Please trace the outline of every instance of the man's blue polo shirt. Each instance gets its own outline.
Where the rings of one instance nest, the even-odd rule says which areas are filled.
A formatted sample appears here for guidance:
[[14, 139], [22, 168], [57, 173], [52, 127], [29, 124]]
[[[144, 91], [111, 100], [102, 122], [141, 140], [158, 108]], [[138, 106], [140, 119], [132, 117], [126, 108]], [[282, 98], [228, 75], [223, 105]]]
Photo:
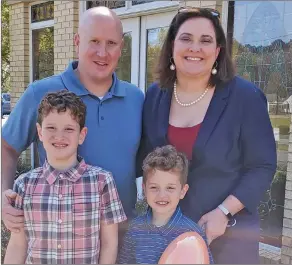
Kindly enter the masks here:
[[30, 84], [19, 100], [2, 129], [2, 136], [10, 146], [19, 152], [24, 151], [34, 140], [37, 144], [40, 161], [40, 165], [44, 163], [45, 157], [45, 151], [42, 144], [37, 137], [36, 127], [38, 106], [45, 93], [66, 89], [70, 90], [82, 98], [87, 107], [86, 125], [88, 128], [88, 133], [84, 142], [79, 148], [78, 152], [85, 160], [89, 164], [102, 167], [106, 170], [111, 171], [113, 175], [126, 213], [128, 217], [132, 216], [136, 200], [135, 167], [135, 160], [140, 141], [142, 121], [142, 111], [144, 99], [144, 95], [142, 91], [134, 85], [120, 80], [113, 73], [113, 83], [107, 94], [101, 100], [97, 97], [89, 92], [81, 83], [74, 71], [78, 64], [77, 60], [69, 64], [68, 68], [60, 74], [52, 76]]

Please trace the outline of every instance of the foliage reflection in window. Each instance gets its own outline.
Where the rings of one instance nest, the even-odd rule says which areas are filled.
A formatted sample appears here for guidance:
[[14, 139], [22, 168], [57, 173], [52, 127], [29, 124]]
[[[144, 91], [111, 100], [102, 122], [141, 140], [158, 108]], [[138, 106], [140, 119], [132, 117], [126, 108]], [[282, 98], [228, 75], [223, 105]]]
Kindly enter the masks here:
[[49, 28], [38, 29], [32, 31], [32, 39], [33, 49], [32, 53], [33, 57], [33, 80], [39, 80], [46, 77], [50, 76], [54, 74], [54, 27], [47, 27]]

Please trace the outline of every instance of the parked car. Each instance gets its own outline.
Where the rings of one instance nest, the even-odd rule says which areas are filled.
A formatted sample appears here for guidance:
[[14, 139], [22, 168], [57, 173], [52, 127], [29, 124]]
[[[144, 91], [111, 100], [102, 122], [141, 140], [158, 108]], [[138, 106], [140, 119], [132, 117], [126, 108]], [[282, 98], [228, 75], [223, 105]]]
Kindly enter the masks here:
[[1, 102], [2, 106], [1, 107], [2, 111], [2, 115], [5, 114], [10, 114], [11, 110], [11, 106], [10, 95], [9, 93], [2, 93], [1, 96]]

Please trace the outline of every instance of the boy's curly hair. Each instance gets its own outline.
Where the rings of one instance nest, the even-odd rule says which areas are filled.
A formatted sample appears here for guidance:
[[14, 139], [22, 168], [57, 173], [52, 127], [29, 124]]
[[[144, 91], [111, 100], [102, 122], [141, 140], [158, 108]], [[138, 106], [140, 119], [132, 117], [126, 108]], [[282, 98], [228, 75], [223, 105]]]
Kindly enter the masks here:
[[145, 184], [149, 175], [154, 173], [155, 170], [167, 171], [175, 173], [179, 175], [181, 184], [184, 185], [187, 183], [188, 167], [188, 160], [184, 154], [177, 151], [176, 148], [170, 145], [168, 145], [161, 147], [157, 147], [153, 152], [149, 153], [145, 159], [144, 159], [142, 168], [143, 170], [143, 180], [144, 184]]
[[80, 126], [80, 130], [85, 126], [86, 110], [86, 106], [80, 98], [72, 92], [65, 90], [60, 90], [62, 91], [52, 92], [48, 93], [42, 100], [39, 106], [38, 111], [38, 117], [37, 122], [41, 125], [44, 118], [51, 112], [55, 109], [58, 113], [62, 112], [66, 112], [68, 109], [71, 113], [72, 118], [78, 122]]

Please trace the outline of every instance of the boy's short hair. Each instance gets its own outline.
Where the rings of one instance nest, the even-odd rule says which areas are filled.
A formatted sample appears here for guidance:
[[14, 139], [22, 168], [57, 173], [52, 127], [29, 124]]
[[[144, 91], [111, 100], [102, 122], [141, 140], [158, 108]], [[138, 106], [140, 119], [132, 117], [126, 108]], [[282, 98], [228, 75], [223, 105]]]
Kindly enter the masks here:
[[143, 181], [145, 185], [149, 174], [153, 174], [155, 170], [167, 171], [175, 173], [179, 175], [181, 184], [184, 185], [187, 183], [188, 169], [188, 160], [184, 154], [177, 151], [176, 148], [170, 145], [168, 145], [161, 147], [157, 147], [153, 152], [149, 153], [145, 159], [144, 159], [142, 168], [143, 170]]
[[55, 109], [58, 113], [62, 112], [66, 112], [68, 109], [71, 113], [72, 118], [78, 122], [80, 126], [80, 130], [85, 126], [86, 110], [86, 106], [80, 98], [72, 92], [65, 90], [60, 90], [62, 91], [48, 93], [42, 100], [39, 106], [38, 111], [38, 117], [37, 122], [41, 125], [44, 118], [51, 112]]

